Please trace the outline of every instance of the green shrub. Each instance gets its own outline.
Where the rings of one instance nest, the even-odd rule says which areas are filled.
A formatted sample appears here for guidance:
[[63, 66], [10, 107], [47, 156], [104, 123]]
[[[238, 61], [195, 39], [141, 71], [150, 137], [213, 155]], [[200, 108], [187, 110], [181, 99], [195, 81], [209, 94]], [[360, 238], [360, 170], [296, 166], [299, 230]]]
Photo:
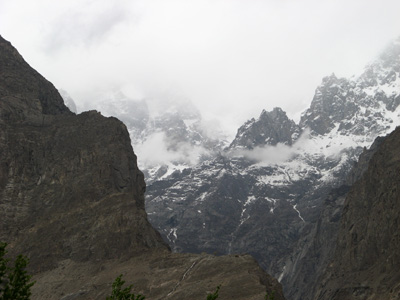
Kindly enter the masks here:
[[215, 300], [217, 299], [219, 295], [219, 291], [221, 286], [219, 286], [221, 285], [217, 286], [216, 291], [214, 293], [210, 294], [207, 295], [207, 300]]
[[122, 274], [117, 277], [112, 285], [112, 291], [111, 296], [107, 297], [106, 300], [144, 300], [145, 296], [139, 294], [137, 295], [131, 293], [131, 288], [132, 290], [133, 285], [129, 285], [129, 286], [123, 289], [122, 290], [122, 286], [126, 283], [125, 282], [122, 278]]
[[270, 294], [267, 292], [264, 299], [267, 300], [274, 300], [275, 298], [275, 291], [274, 291]]
[[31, 293], [30, 289], [34, 284], [36, 282], [30, 282], [31, 276], [27, 274], [26, 268], [29, 262], [28, 258], [22, 255], [18, 255], [14, 262], [14, 267], [8, 267], [9, 259], [4, 258], [7, 252], [6, 249], [7, 244], [0, 242], [0, 300], [26, 300], [30, 299]]

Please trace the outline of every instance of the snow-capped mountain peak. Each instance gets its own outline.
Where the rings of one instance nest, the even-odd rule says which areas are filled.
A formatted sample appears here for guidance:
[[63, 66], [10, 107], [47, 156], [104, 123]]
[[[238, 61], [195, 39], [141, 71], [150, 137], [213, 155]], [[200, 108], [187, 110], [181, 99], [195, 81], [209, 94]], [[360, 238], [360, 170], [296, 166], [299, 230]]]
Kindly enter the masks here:
[[316, 90], [310, 106], [303, 114], [299, 124], [289, 119], [281, 109], [276, 108], [269, 112], [263, 110], [259, 117], [251, 119], [241, 126], [229, 147], [218, 156], [154, 182], [147, 189], [147, 209], [151, 223], [160, 230], [175, 251], [216, 252], [221, 253], [250, 252], [270, 272], [278, 277], [283, 271], [285, 258], [289, 257], [303, 229], [316, 221], [323, 203], [330, 190], [344, 182], [349, 171], [364, 148], [369, 146], [378, 135], [385, 135], [400, 124], [400, 95], [398, 62], [400, 58], [399, 43], [397, 42], [360, 76], [349, 79], [339, 78], [333, 74], [324, 78]]
[[231, 149], [238, 148], [242, 148], [251, 149], [265, 145], [277, 145], [278, 143], [290, 145], [297, 139], [300, 133], [299, 127], [295, 123], [294, 121], [289, 119], [284, 111], [280, 108], [276, 107], [270, 112], [263, 110], [258, 119], [252, 119], [248, 121], [242, 126], [239, 128], [236, 136], [229, 148]]

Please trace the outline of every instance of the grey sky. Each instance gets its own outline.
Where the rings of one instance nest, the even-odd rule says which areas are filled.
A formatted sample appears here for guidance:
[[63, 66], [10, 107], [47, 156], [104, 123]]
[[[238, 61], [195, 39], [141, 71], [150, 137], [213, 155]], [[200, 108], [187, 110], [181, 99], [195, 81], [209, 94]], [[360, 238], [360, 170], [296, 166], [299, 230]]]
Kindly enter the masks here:
[[115, 89], [121, 89], [129, 96], [136, 98], [151, 97], [161, 97], [165, 94], [191, 99], [208, 119], [217, 118], [226, 127], [230, 127], [233, 133], [245, 120], [260, 114], [261, 110], [280, 106], [292, 117], [297, 117], [311, 102], [315, 89], [323, 77], [333, 72], [338, 76], [349, 77], [362, 71], [363, 67], [379, 53], [390, 40], [400, 35], [400, 0], [268, 0], [139, 0], [135, 1], [85, 0], [54, 1], [50, 0], [0, 0], [0, 34], [14, 45], [31, 65], [59, 88], [66, 90], [81, 107], [88, 107], [103, 94]]

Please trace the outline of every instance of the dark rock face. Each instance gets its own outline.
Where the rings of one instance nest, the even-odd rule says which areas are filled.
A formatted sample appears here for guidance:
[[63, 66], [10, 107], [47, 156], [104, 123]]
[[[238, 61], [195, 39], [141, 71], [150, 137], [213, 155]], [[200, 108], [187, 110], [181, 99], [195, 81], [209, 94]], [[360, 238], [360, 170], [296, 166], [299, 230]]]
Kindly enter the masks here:
[[400, 130], [399, 128], [383, 140], [370, 161], [368, 168], [360, 180], [355, 183], [346, 198], [338, 236], [336, 249], [334, 257], [327, 269], [315, 299], [396, 299], [400, 297], [400, 239], [399, 235], [400, 229], [400, 183], [399, 179], [400, 169], [400, 156], [398, 150], [400, 146]]
[[334, 237], [337, 236], [338, 228], [344, 201], [349, 188], [348, 186], [342, 186], [332, 190], [325, 200], [323, 208], [315, 225], [310, 225], [309, 228], [304, 228], [303, 231], [309, 230], [308, 234], [302, 234], [294, 249], [293, 253], [288, 257], [284, 263], [285, 267], [281, 283], [285, 286], [289, 286], [285, 294], [288, 299], [301, 299], [306, 300], [312, 299], [315, 292], [315, 284], [318, 278], [322, 275], [334, 252], [336, 242]]
[[[2, 188], [1, 197], [4, 203], [5, 216], [2, 231], [2, 239], [6, 239], [20, 251], [30, 249], [30, 256], [35, 257], [31, 266], [43, 269], [47, 264], [50, 268], [60, 258], [68, 258], [80, 260], [114, 258], [157, 246], [164, 247], [157, 234], [146, 221], [144, 210], [144, 191], [145, 187], [143, 175], [136, 167], [136, 158], [133, 154], [126, 129], [117, 119], [106, 119], [94, 111], [76, 116], [57, 118], [46, 124], [22, 126], [16, 130], [8, 124], [2, 134], [2, 140], [6, 142], [0, 146], [3, 151], [2, 160]], [[35, 231], [31, 231], [31, 225], [35, 223]]]
[[149, 223], [144, 208], [144, 193], [146, 188], [143, 173], [138, 169], [126, 126], [115, 118], [106, 118], [95, 111], [75, 115], [66, 108], [61, 97], [52, 85], [26, 64], [11, 44], [0, 38], [0, 240], [9, 243], [8, 249], [11, 256], [24, 252], [30, 259], [29, 267], [37, 282], [34, 286], [32, 299], [98, 299], [110, 294], [112, 281], [121, 273], [126, 274], [125, 280], [135, 282], [135, 286], [151, 299], [202, 299], [220, 283], [225, 297], [241, 299], [258, 299], [275, 290], [278, 300], [284, 299], [280, 284], [264, 272], [250, 256], [217, 257], [208, 255], [172, 254], [160, 235]]
[[296, 246], [294, 247], [295, 251], [288, 257], [284, 263], [285, 267], [282, 284], [291, 288], [286, 291], [287, 299], [296, 299], [309, 300], [313, 299], [318, 286], [316, 282], [321, 279], [326, 269], [331, 261], [336, 249], [336, 242], [340, 224], [344, 203], [351, 186], [358, 180], [359, 180], [366, 171], [371, 158], [385, 138], [379, 136], [369, 149], [365, 149], [361, 154], [357, 163], [355, 163], [343, 185], [337, 188], [332, 189], [324, 201], [323, 207], [316, 223], [310, 226], [308, 234], [305, 234], [307, 228], [303, 228], [303, 233]]
[[[61, 97], [53, 86], [25, 63], [22, 58], [8, 42], [1, 40], [2, 59], [1, 64], [1, 120], [0, 147], [1, 151], [0, 174], [0, 191], [3, 216], [0, 231], [0, 239], [7, 241], [16, 252], [26, 252], [31, 258], [31, 267], [35, 270], [44, 270], [55, 266], [58, 260], [67, 258], [84, 261], [91, 259], [115, 258], [156, 247], [166, 248], [158, 234], [147, 222], [144, 210], [144, 196], [145, 186], [143, 174], [139, 171], [126, 128], [121, 122], [113, 118], [105, 118], [96, 112], [88, 112], [77, 116], [71, 113], [64, 105]], [[117, 213], [110, 214], [111, 209]]]
[[1, 108], [1, 120], [9, 122], [15, 120], [24, 120], [28, 118], [36, 117], [41, 114], [48, 115], [70, 114], [69, 109], [65, 106], [62, 98], [52, 84], [45, 79], [25, 62], [22, 57], [12, 45], [0, 36], [0, 49], [1, 53], [0, 62], [1, 67], [0, 72], [0, 95], [2, 99]]

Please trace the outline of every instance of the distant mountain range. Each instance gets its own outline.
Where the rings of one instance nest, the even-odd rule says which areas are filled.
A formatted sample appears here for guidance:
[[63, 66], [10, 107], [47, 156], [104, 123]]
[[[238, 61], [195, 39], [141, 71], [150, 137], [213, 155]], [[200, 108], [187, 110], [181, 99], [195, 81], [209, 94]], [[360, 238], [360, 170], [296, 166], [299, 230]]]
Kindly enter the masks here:
[[[182, 100], [177, 104], [168, 100], [154, 112], [154, 98], [134, 102], [118, 92], [105, 96], [101, 110], [120, 114], [126, 125], [114, 117], [107, 118], [94, 110], [75, 115], [65, 104], [73, 108], [73, 101], [66, 92], [59, 93], [53, 85], [28, 65], [14, 47], [0, 36], [0, 241], [8, 243], [8, 256], [14, 257], [21, 252], [30, 258], [28, 269], [36, 282], [32, 289], [32, 299], [103, 299], [111, 292], [111, 282], [120, 274], [140, 292], [152, 299], [203, 299], [221, 283], [220, 299], [259, 300], [274, 292], [276, 300], [284, 300], [281, 284], [263, 271], [249, 253], [282, 282], [288, 299], [372, 300], [400, 298], [400, 126], [400, 39], [392, 43], [385, 52], [358, 77], [343, 79], [332, 75], [323, 79], [311, 103], [298, 124], [288, 118], [280, 108], [261, 112], [259, 118], [250, 120], [240, 127], [234, 140], [228, 143], [221, 133], [202, 121], [200, 115], [189, 102]], [[142, 150], [148, 177], [147, 192], [143, 173], [139, 169], [131, 143]], [[171, 253], [170, 248], [176, 251], [205, 252], [224, 255]]]
[[[393, 131], [400, 122], [400, 38], [391, 44], [361, 75], [349, 79], [337, 77], [333, 74], [322, 79], [321, 84], [317, 87], [309, 108], [303, 113], [298, 124], [288, 118], [285, 112], [278, 107], [269, 112], [263, 110], [259, 117], [248, 121], [239, 128], [233, 141], [229, 143], [219, 134], [209, 134], [202, 124], [201, 117], [197, 110], [189, 104], [175, 106], [171, 104], [168, 109], [155, 115], [149, 109], [148, 100], [133, 101], [118, 93], [106, 98], [97, 109], [107, 115], [114, 115], [124, 121], [128, 128], [134, 148], [139, 150], [148, 144], [166, 148], [159, 156], [169, 154], [166, 161], [146, 165], [144, 171], [147, 183], [146, 200], [146, 209], [150, 221], [175, 252], [203, 252], [223, 254], [236, 253], [251, 253], [265, 269], [283, 282], [286, 293], [295, 299], [303, 299], [306, 283], [293, 282], [293, 275], [303, 267], [299, 261], [299, 243], [307, 244], [326, 209], [326, 199], [332, 197], [332, 188], [344, 197], [342, 186], [349, 185], [349, 177], [360, 154], [377, 138]], [[318, 276], [309, 269], [304, 276]], [[344, 203], [339, 201], [336, 208], [339, 212]], [[158, 156], [155, 148], [150, 155]]]

